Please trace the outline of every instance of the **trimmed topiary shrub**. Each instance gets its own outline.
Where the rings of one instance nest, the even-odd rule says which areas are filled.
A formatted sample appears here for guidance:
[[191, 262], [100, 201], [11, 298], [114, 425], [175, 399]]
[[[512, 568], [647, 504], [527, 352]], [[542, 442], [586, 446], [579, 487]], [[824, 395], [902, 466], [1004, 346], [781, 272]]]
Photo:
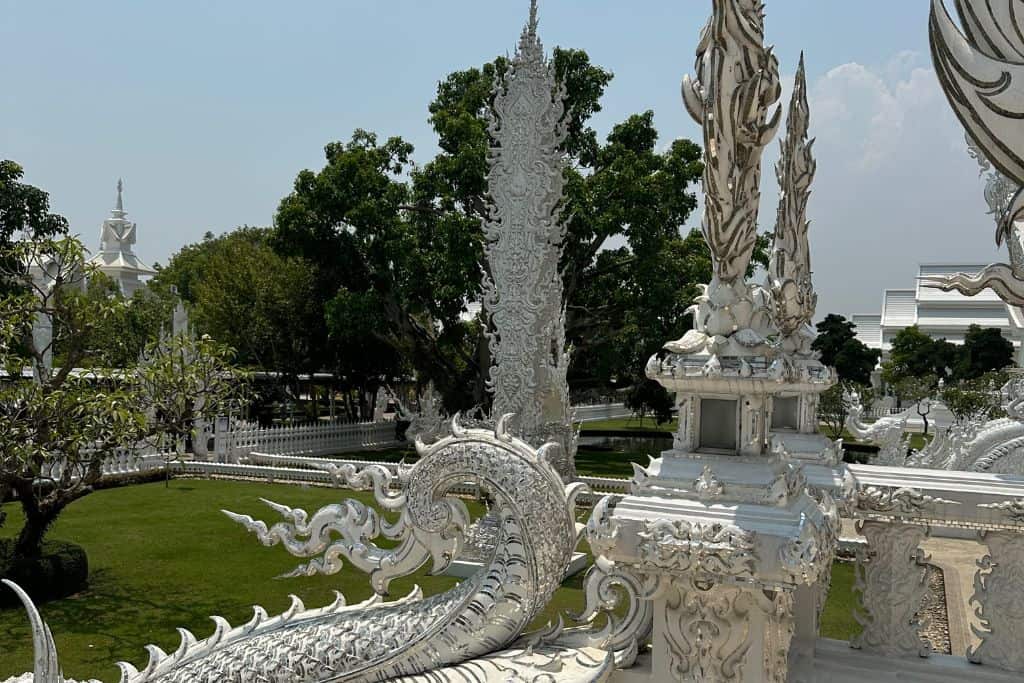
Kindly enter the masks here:
[[[40, 557], [31, 559], [12, 557], [13, 540], [3, 538], [0, 542], [0, 577], [8, 579], [18, 584], [38, 603], [63, 598], [83, 590], [88, 584], [88, 561], [86, 551], [76, 544], [60, 541], [46, 541], [43, 545], [43, 552]], [[4, 589], [0, 594], [0, 607], [15, 606], [20, 604], [13, 592]]]

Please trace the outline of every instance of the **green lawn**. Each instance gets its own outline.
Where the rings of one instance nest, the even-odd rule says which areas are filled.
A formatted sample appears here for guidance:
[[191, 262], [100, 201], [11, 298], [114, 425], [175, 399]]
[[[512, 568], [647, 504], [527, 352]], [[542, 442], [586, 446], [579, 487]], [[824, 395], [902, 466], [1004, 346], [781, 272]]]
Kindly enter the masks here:
[[[336, 576], [280, 580], [274, 578], [298, 563], [281, 548], [266, 548], [218, 511], [225, 508], [274, 521], [273, 513], [259, 502], [260, 496], [312, 511], [345, 496], [369, 501], [369, 494], [290, 485], [174, 479], [167, 488], [161, 483], [100, 491], [72, 505], [55, 525], [51, 538], [76, 541], [87, 549], [91, 567], [90, 588], [76, 596], [41, 606], [41, 612], [52, 628], [66, 676], [77, 678], [95, 676], [108, 681], [119, 680], [114, 662], [124, 659], [142, 667], [148, 659], [142, 646], [153, 642], [169, 652], [178, 646], [177, 626], [189, 628], [201, 639], [213, 631], [208, 615], [222, 615], [235, 625], [251, 617], [251, 605], [261, 604], [272, 614], [288, 607], [288, 593], [295, 593], [311, 608], [333, 601], [332, 589], [340, 589], [351, 603], [371, 595], [366, 576], [348, 568]], [[32, 669], [31, 636], [24, 613], [19, 609], [0, 609], [0, 679]], [[837, 566], [830, 607], [826, 612], [824, 636], [849, 638], [849, 623], [841, 617], [850, 600], [842, 566]], [[539, 622], [544, 622], [562, 612], [582, 609], [581, 575], [567, 580]], [[429, 594], [454, 586], [454, 578], [419, 575], [393, 582], [392, 595], [404, 595], [417, 583]], [[7, 505], [8, 521], [0, 536], [13, 534], [21, 522], [17, 505]]]

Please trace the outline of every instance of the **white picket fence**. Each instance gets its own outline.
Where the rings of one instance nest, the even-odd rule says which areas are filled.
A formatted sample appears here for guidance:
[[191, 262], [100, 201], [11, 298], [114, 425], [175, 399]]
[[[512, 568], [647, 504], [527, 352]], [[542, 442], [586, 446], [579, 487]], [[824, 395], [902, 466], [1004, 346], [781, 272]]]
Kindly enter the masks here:
[[608, 403], [610, 404], [581, 405], [572, 407], [574, 423], [582, 423], [619, 418], [627, 418], [633, 416], [633, 412], [622, 403]]
[[[168, 458], [174, 456], [173, 449], [164, 449], [148, 444], [141, 444], [134, 448], [122, 447], [114, 450], [113, 454], [104, 458], [100, 465], [102, 477], [126, 475], [163, 468]], [[57, 480], [63, 476], [68, 465], [66, 461], [51, 461], [41, 474], [40, 480], [48, 479]], [[81, 450], [81, 456], [77, 463], [72, 464], [71, 479], [75, 480], [82, 475], [91, 463], [93, 453], [87, 448]]]
[[292, 426], [277, 426], [264, 428], [250, 423], [235, 423], [225, 432], [215, 432], [215, 451], [220, 461], [239, 462], [253, 453], [325, 455], [356, 450], [384, 448], [404, 443], [396, 438], [396, 424], [392, 421], [371, 422], [322, 422]]

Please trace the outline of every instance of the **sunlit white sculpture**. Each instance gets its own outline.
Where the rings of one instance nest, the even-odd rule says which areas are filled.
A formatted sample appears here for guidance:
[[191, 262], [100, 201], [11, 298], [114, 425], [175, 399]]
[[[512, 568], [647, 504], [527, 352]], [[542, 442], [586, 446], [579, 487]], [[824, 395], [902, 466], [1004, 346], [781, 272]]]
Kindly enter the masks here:
[[563, 88], [556, 80], [553, 64], [546, 59], [537, 31], [537, 4], [532, 1], [529, 20], [505, 75], [498, 76], [489, 131], [493, 140], [488, 178], [489, 214], [484, 226], [486, 265], [483, 289], [484, 311], [495, 327], [489, 345], [492, 361], [489, 384], [493, 394], [493, 414], [514, 413], [512, 430], [537, 447], [552, 439], [563, 445], [564, 459], [557, 467], [567, 481], [575, 477], [573, 462], [576, 448], [566, 377], [568, 358], [565, 342], [565, 318], [562, 277], [559, 268], [566, 228], [559, 217], [564, 183], [565, 153], [560, 149], [566, 135]]

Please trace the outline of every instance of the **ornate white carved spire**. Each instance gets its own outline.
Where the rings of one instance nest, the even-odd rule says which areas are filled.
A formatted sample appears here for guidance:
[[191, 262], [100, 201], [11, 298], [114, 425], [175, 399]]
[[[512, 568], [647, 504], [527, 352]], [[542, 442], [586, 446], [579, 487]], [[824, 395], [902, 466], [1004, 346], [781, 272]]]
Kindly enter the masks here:
[[568, 361], [565, 349], [562, 281], [559, 267], [565, 228], [560, 222], [558, 209], [562, 196], [565, 161], [561, 146], [566, 134], [564, 122], [564, 89], [557, 84], [552, 64], [545, 57], [537, 32], [537, 7], [534, 1], [517, 50], [504, 77], [497, 83], [490, 126], [493, 142], [489, 162], [489, 214], [484, 224], [486, 265], [483, 298], [485, 310], [492, 322], [490, 386], [494, 396], [494, 415], [515, 414], [513, 429], [530, 441], [556, 439], [562, 442], [570, 456], [574, 452], [566, 378]]
[[801, 53], [788, 115], [786, 136], [781, 142], [781, 155], [775, 169], [780, 188], [780, 198], [775, 229], [774, 244], [768, 271], [768, 286], [771, 292], [773, 321], [784, 337], [790, 337], [808, 326], [815, 312], [817, 297], [813, 287], [808, 237], [809, 222], [805, 213], [816, 168], [816, 163], [812, 154], [813, 140], [808, 140], [809, 116], [804, 59]]
[[101, 226], [100, 247], [99, 251], [90, 261], [98, 266], [100, 271], [112, 278], [126, 296], [130, 296], [142, 283], [139, 278], [154, 275], [155, 271], [138, 259], [133, 249], [136, 242], [137, 232], [136, 224], [127, 218], [127, 213], [124, 209], [123, 193], [124, 183], [120, 178], [117, 183], [117, 194], [115, 206], [110, 212], [110, 217], [105, 220]]
[[764, 46], [764, 14], [762, 0], [713, 0], [713, 16], [703, 30], [698, 49], [695, 78], [685, 77], [683, 85], [683, 99], [690, 114], [703, 129], [705, 152], [704, 190], [706, 201], [702, 230], [712, 253], [715, 279], [724, 284], [743, 280], [756, 243], [761, 158], [764, 149], [774, 136], [780, 120], [780, 109], [768, 114], [781, 96], [777, 60], [770, 47]]
[[777, 60], [770, 47], [764, 46], [764, 14], [761, 0], [713, 0], [713, 14], [702, 32], [697, 52], [696, 76], [683, 79], [682, 95], [687, 110], [703, 130], [705, 165], [703, 179], [705, 202], [702, 230], [712, 256], [714, 276], [694, 305], [694, 328], [685, 337], [664, 346], [670, 352], [687, 355], [709, 351], [713, 357], [707, 372], [717, 375], [719, 364], [715, 356], [765, 356], [770, 352], [769, 340], [773, 335], [767, 291], [745, 281], [756, 242], [762, 153], [778, 129], [781, 109], [775, 107], [781, 95]]

